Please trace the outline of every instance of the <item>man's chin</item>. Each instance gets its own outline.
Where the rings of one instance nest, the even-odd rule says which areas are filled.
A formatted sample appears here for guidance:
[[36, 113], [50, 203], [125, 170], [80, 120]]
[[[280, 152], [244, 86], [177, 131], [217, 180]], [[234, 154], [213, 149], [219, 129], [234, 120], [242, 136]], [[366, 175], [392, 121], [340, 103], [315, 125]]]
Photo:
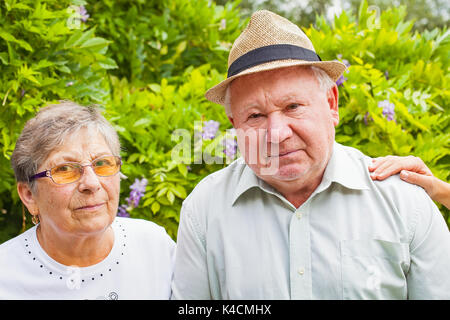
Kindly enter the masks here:
[[253, 170], [261, 179], [266, 180], [285, 182], [294, 181], [304, 178], [307, 172], [307, 170], [296, 165], [287, 165], [279, 168], [271, 167], [258, 167], [256, 171], [254, 167]]

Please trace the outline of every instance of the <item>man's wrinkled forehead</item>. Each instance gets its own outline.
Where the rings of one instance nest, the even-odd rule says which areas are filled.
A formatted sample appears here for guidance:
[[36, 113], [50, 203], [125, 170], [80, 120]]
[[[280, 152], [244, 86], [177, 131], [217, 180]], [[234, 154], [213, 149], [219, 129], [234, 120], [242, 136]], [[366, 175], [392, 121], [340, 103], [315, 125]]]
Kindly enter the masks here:
[[[306, 98], [311, 92], [302, 90], [303, 88], [302, 83], [310, 82], [313, 79], [319, 89], [317, 78], [314, 77], [312, 70], [298, 67], [290, 67], [281, 69], [273, 70], [246, 75], [238, 78], [231, 82], [229, 86], [230, 100], [233, 95], [232, 104], [249, 105], [256, 103], [255, 101], [242, 101], [247, 98], [251, 99], [259, 95], [257, 94], [259, 93], [267, 98], [271, 98], [275, 93], [283, 92], [281, 99], [287, 99], [290, 97], [302, 97]], [[235, 101], [237, 97], [240, 101]]]

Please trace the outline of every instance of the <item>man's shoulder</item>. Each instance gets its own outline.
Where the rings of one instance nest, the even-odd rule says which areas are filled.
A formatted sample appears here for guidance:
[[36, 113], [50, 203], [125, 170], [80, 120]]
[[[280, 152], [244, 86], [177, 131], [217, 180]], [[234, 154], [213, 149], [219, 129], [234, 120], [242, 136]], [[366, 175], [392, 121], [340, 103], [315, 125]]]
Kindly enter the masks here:
[[377, 190], [386, 198], [388, 198], [399, 205], [412, 208], [413, 212], [415, 210], [423, 211], [423, 206], [429, 207], [430, 204], [434, 205], [431, 199], [422, 187], [404, 181], [400, 178], [399, 174], [395, 174], [381, 181], [377, 180], [372, 182]]
[[375, 190], [381, 194], [386, 198], [392, 199], [395, 202], [408, 202], [412, 201], [413, 203], [417, 201], [431, 201], [424, 189], [416, 185], [405, 182], [400, 178], [399, 174], [395, 174], [383, 180], [371, 180], [368, 168], [369, 164], [371, 164], [372, 157], [366, 155], [358, 149], [351, 147], [339, 145], [341, 152], [345, 152], [354, 162], [358, 173], [364, 176], [365, 180], [371, 189]]
[[353, 147], [347, 146], [337, 143], [335, 145], [339, 150], [339, 151], [344, 153], [348, 156], [353, 160], [358, 162], [362, 161], [367, 163], [367, 165], [372, 158], [368, 156], [358, 149], [357, 149]]

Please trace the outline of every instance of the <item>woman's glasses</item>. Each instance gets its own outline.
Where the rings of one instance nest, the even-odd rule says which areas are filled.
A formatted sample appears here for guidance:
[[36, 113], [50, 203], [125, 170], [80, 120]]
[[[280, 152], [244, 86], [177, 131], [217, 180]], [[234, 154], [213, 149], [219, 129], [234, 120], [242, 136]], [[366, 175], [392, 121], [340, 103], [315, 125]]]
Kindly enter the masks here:
[[55, 184], [68, 184], [76, 182], [81, 179], [85, 166], [91, 166], [96, 175], [103, 177], [111, 176], [117, 174], [120, 170], [122, 164], [120, 156], [103, 156], [92, 161], [90, 164], [84, 165], [74, 162], [69, 162], [58, 165], [48, 170], [41, 172], [29, 177], [30, 182], [35, 179], [46, 177], [50, 177]]

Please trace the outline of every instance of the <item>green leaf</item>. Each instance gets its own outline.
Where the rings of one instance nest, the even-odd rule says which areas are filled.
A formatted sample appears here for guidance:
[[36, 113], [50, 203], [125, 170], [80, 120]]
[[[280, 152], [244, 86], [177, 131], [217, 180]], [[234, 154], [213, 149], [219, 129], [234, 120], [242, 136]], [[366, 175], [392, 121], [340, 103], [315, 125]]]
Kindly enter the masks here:
[[184, 187], [180, 185], [176, 185], [175, 187], [170, 190], [177, 196], [177, 197], [181, 199], [185, 199], [187, 197], [187, 193]]
[[100, 49], [109, 45], [110, 41], [107, 40], [103, 38], [97, 37], [95, 37], [87, 40], [79, 46], [79, 48], [88, 49], [86, 48], [93, 49]]
[[117, 64], [116, 63], [113, 59], [109, 58], [107, 58], [102, 61], [99, 61], [98, 63], [102, 68], [107, 69], [114, 69], [118, 68]]
[[167, 187], [163, 187], [158, 193], [156, 197], [159, 198], [163, 196], [167, 191], [168, 189]]
[[181, 163], [177, 165], [178, 170], [183, 176], [184, 177], [186, 178], [188, 173], [187, 167], [186, 165]]
[[160, 204], [157, 201], [153, 202], [153, 203], [151, 207], [151, 209], [154, 215], [155, 214], [158, 212], [159, 212], [160, 208], [161, 208]]
[[70, 69], [66, 66], [62, 65], [61, 66], [57, 66], [56, 69], [64, 73], [68, 73], [68, 74], [72, 73]]
[[9, 64], [8, 61], [8, 54], [5, 52], [1, 52], [0, 55], [0, 60], [4, 65], [8, 65]]
[[160, 93], [161, 92], [161, 88], [160, 85], [156, 84], [149, 84], [148, 87], [153, 91], [156, 93]]
[[147, 118], [142, 118], [135, 122], [133, 126], [136, 127], [142, 126], [146, 126], [151, 123], [151, 119]]
[[130, 155], [127, 160], [128, 163], [132, 163], [136, 161], [140, 155], [139, 153], [135, 153], [131, 155]]
[[142, 207], [146, 207], [154, 202], [155, 200], [155, 199], [151, 197], [147, 199], [143, 202]]
[[166, 195], [167, 198], [171, 204], [173, 204], [175, 200], [175, 196], [172, 191], [168, 191]]

